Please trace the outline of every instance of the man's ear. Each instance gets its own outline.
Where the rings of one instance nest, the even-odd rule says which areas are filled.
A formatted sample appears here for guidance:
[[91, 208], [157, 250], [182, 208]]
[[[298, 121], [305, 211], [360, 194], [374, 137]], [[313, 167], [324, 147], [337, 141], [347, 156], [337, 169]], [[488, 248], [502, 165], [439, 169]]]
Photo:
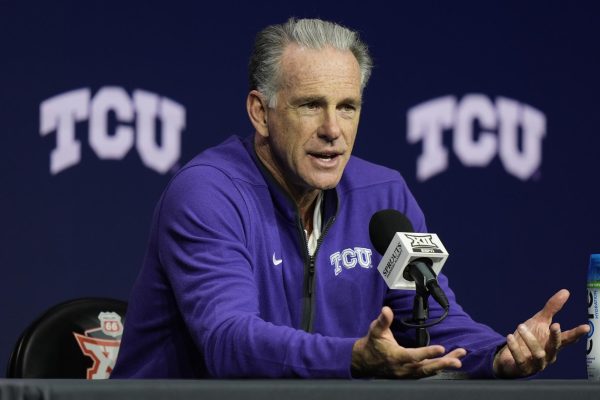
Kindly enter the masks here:
[[264, 137], [268, 137], [267, 116], [267, 109], [266, 100], [261, 94], [261, 93], [255, 90], [249, 92], [247, 99], [247, 110], [250, 120], [254, 127], [257, 133]]

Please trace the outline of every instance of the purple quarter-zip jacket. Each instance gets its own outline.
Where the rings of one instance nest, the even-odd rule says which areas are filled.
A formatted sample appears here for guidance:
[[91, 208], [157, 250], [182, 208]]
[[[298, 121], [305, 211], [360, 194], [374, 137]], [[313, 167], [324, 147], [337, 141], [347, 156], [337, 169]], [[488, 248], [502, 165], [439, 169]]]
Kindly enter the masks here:
[[[407, 215], [418, 233], [427, 231], [422, 212], [398, 172], [351, 156], [337, 189], [324, 192], [322, 233], [315, 256], [309, 258], [305, 235], [295, 206], [260, 163], [253, 150], [253, 136], [243, 140], [234, 136], [223, 143], [200, 154], [179, 171], [166, 188], [155, 211], [147, 254], [131, 295], [119, 354], [112, 378], [204, 378], [264, 377], [349, 378], [353, 343], [368, 332], [369, 323], [378, 316], [383, 304], [391, 307], [397, 320], [410, 317], [414, 292], [388, 289], [376, 269], [381, 257], [374, 249], [369, 238], [368, 226], [371, 216], [379, 210], [393, 208]], [[504, 343], [504, 338], [486, 326], [473, 321], [456, 302], [445, 276], [440, 275], [439, 280], [450, 301], [450, 314], [442, 323], [430, 329], [431, 344], [443, 344], [447, 351], [463, 346], [468, 352], [461, 371], [472, 377], [492, 377], [492, 360], [498, 346]], [[401, 346], [413, 345], [414, 330], [405, 331], [395, 323], [395, 335]], [[431, 301], [430, 318], [438, 318], [443, 310]]]

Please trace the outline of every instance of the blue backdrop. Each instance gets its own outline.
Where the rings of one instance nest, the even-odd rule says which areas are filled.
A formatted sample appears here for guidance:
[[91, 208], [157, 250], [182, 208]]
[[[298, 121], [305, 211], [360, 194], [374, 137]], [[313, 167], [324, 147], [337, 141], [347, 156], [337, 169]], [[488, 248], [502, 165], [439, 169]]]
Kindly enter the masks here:
[[[36, 5], [0, 0], [0, 172], [0, 269], [0, 373], [20, 332], [49, 305], [78, 296], [106, 296], [126, 299], [141, 264], [154, 205], [174, 171], [200, 151], [234, 134], [245, 136], [252, 132], [245, 110], [247, 60], [255, 33], [266, 25], [285, 21], [290, 16], [327, 18], [359, 30], [370, 47], [376, 65], [368, 88], [354, 154], [401, 171], [425, 213], [430, 230], [439, 234], [452, 256], [444, 268], [461, 304], [478, 320], [505, 334], [540, 308], [548, 297], [563, 286], [571, 290], [572, 298], [557, 319], [567, 328], [586, 321], [585, 280], [589, 254], [600, 251], [600, 200], [596, 186], [598, 179], [600, 60], [598, 49], [600, 6], [593, 2], [397, 2], [281, 4], [274, 2], [219, 2], [208, 5], [172, 2], [44, 2]], [[585, 378], [585, 346], [583, 341], [561, 353], [559, 361], [541, 377]]]

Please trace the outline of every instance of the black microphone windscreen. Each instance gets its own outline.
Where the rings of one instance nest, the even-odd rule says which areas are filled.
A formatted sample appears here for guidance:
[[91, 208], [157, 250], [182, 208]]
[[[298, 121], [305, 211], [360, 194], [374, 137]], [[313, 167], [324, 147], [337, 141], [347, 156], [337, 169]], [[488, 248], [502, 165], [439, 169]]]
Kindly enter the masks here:
[[411, 222], [405, 215], [398, 211], [393, 209], [387, 209], [376, 212], [372, 217], [369, 224], [369, 232], [371, 241], [377, 251], [383, 255], [397, 232], [413, 232], [414, 230]]

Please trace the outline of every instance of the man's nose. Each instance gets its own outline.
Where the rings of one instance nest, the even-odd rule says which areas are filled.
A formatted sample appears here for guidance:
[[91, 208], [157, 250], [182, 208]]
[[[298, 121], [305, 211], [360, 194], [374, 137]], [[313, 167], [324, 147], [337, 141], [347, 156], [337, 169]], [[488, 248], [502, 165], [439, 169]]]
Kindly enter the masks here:
[[318, 132], [319, 138], [323, 139], [329, 142], [335, 141], [341, 134], [341, 129], [338, 120], [338, 116], [336, 110], [332, 110], [325, 113], [324, 117], [323, 122]]

